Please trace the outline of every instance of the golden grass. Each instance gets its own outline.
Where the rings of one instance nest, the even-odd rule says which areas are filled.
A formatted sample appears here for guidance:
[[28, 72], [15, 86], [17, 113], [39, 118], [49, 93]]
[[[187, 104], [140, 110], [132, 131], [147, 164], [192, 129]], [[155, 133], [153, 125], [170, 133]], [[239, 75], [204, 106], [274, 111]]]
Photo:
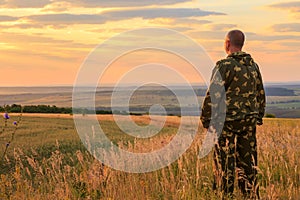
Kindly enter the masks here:
[[[24, 115], [23, 123], [17, 133], [15, 141], [10, 148], [5, 160], [1, 161], [0, 190], [0, 199], [127, 199], [219, 199], [219, 196], [212, 191], [212, 154], [200, 160], [198, 155], [205, 130], [200, 126], [196, 139], [190, 148], [177, 161], [162, 169], [149, 173], [134, 174], [115, 170], [105, 166], [91, 156], [81, 144], [74, 128], [73, 120], [67, 115]], [[299, 145], [300, 137], [299, 125], [300, 120], [288, 119], [266, 119], [264, 125], [258, 128], [257, 134], [258, 140], [259, 176], [260, 191], [262, 199], [288, 199], [297, 200], [300, 195], [300, 171], [299, 167], [300, 151]], [[161, 148], [170, 141], [176, 132], [180, 117], [168, 117], [165, 126], [164, 131], [152, 139], [136, 140], [122, 141], [122, 133], [117, 129], [116, 125], [112, 120], [112, 116], [99, 116], [100, 123], [107, 132], [108, 136], [123, 148], [136, 152], [149, 151], [153, 148]], [[148, 124], [149, 120], [147, 116], [131, 116], [139, 124]], [[241, 199], [240, 194], [236, 188], [236, 199]], [[2, 135], [0, 139], [4, 142], [6, 137]]]

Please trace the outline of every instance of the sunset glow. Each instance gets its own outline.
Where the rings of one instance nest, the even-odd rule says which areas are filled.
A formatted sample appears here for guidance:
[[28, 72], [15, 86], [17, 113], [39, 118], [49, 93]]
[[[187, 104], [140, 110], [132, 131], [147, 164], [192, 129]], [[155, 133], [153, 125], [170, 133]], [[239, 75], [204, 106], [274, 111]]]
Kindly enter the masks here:
[[[174, 30], [186, 35], [204, 47], [214, 62], [225, 57], [225, 53], [223, 49], [223, 39], [228, 30], [237, 28], [243, 30], [247, 37], [246, 45], [244, 50], [251, 54], [259, 64], [265, 82], [275, 82], [300, 81], [299, 63], [300, 59], [300, 1], [264, 0], [243, 1], [187, 0], [145, 0], [141, 1], [107, 0], [42, 0], [36, 1], [12, 0], [0, 1], [0, 51], [1, 73], [0, 86], [72, 85], [81, 66], [88, 54], [99, 44], [120, 33], [134, 29], [150, 27], [166, 28]], [[109, 83], [117, 81], [121, 71], [115, 65], [102, 81]], [[188, 70], [189, 81], [196, 83], [203, 82], [203, 80]], [[137, 61], [133, 58], [127, 60], [122, 66], [134, 67]], [[176, 58], [167, 63], [180, 70], [179, 62]], [[164, 57], [156, 52], [152, 54], [155, 58]]]

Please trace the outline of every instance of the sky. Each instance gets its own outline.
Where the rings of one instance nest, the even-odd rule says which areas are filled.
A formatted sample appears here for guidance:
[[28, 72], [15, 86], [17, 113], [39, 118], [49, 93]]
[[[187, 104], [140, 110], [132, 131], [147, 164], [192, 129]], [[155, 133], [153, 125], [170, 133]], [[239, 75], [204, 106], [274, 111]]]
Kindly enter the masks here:
[[[251, 54], [259, 65], [265, 82], [287, 82], [300, 81], [300, 1], [258, 0], [247, 1], [219, 0], [90, 0], [0, 0], [0, 54], [1, 72], [0, 86], [27, 86], [72, 85], [85, 62], [97, 46], [109, 41], [108, 44], [129, 45], [136, 43], [136, 36], [129, 37], [121, 41], [113, 39], [129, 31], [144, 28], [158, 28], [172, 30], [189, 38], [201, 46], [214, 63], [226, 56], [223, 46], [225, 34], [232, 29], [241, 29], [246, 35], [245, 51]], [[168, 76], [168, 70], [160, 73], [159, 66], [167, 65], [186, 77], [189, 82], [198, 83], [207, 78], [199, 77], [192, 69], [188, 69], [188, 62], [181, 57], [176, 56], [169, 52], [142, 50], [127, 53], [127, 59], [122, 55], [114, 55], [121, 58], [114, 60], [107, 70], [99, 78], [99, 82], [106, 84], [116, 83], [129, 71], [141, 65], [148, 65], [155, 62], [156, 66], [145, 68], [144, 72], [132, 73], [140, 79], [144, 78], [151, 81], [151, 77], [159, 76], [167, 82], [177, 83], [173, 76]], [[162, 43], [171, 48], [172, 44], [180, 49], [185, 48], [183, 44], [179, 42], [160, 39]], [[101, 62], [101, 57], [117, 54], [112, 47], [102, 50], [98, 60]], [[186, 51], [193, 51], [187, 47]], [[134, 82], [132, 74], [130, 80]]]

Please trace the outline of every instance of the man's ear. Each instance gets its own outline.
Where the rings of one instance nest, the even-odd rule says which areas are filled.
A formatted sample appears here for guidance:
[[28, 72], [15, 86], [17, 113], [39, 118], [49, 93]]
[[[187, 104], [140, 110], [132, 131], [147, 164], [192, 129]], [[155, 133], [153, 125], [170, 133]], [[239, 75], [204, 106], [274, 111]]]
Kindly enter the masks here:
[[225, 42], [225, 49], [228, 54], [230, 47], [230, 42], [231, 41], [227, 40]]

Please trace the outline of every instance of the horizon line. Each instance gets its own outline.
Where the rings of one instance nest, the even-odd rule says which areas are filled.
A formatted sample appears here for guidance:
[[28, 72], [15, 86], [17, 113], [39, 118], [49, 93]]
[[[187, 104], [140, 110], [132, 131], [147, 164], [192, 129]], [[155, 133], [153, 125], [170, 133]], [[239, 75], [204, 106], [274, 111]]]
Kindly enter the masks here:
[[[4, 86], [0, 86], [0, 88], [18, 88], [25, 87], [23, 88], [38, 87], [74, 87], [74, 85], [72, 84], [59, 84], [47, 85], [41, 84], [43, 85], [22, 85]], [[264, 85], [278, 85], [282, 84], [287, 85], [299, 84], [300, 86], [300, 81], [271, 81], [269, 82], [264, 82]], [[184, 86], [187, 84], [177, 83], [165, 83], [161, 86], [165, 85], [172, 86]], [[126, 83], [121, 86], [127, 87], [139, 85], [141, 83]], [[112, 87], [116, 85], [112, 83], [108, 83], [106, 84], [101, 84], [101, 86], [108, 87]], [[206, 84], [204, 83], [191, 83], [190, 85], [194, 86], [198, 86], [198, 85], [202, 86], [206, 86]], [[83, 85], [80, 87], [94, 87], [94, 85], [90, 84], [85, 84], [87, 85]], [[155, 84], [152, 85], [155, 86]], [[150, 83], [149, 85], [151, 85]]]

